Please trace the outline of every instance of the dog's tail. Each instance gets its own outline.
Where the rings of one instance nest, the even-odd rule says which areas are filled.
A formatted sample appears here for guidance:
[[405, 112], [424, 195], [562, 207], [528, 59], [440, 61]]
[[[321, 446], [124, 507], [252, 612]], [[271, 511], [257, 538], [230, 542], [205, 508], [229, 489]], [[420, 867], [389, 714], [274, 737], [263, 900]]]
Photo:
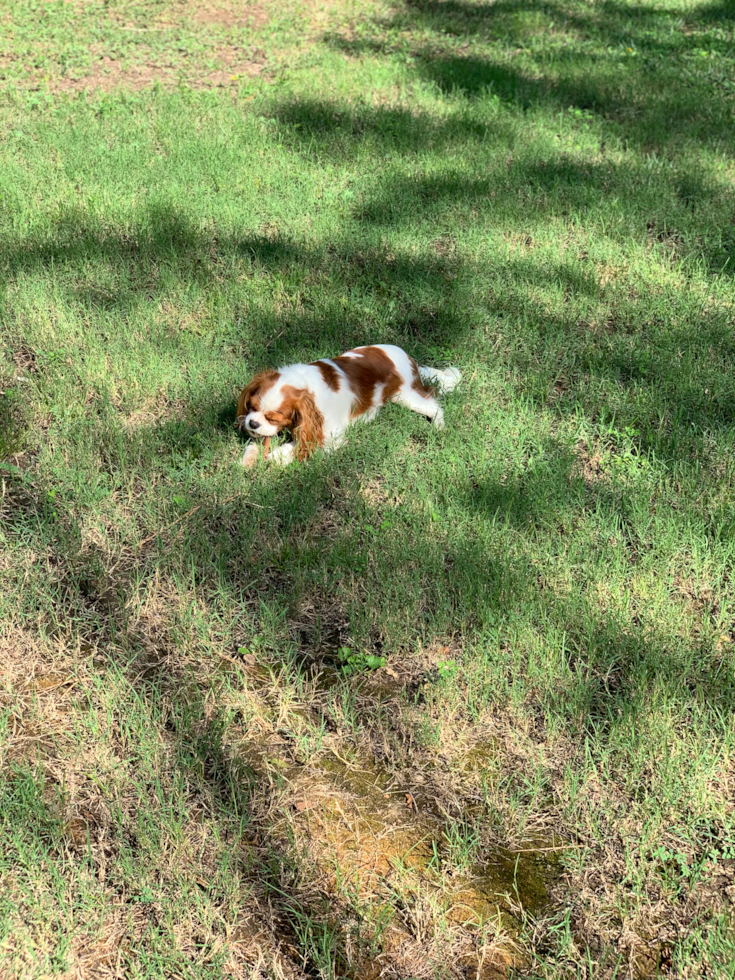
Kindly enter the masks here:
[[439, 369], [420, 365], [418, 369], [421, 380], [427, 383], [436, 385], [439, 393], [444, 394], [452, 391], [460, 382], [462, 375], [458, 368], [454, 367], [449, 367], [445, 369]]

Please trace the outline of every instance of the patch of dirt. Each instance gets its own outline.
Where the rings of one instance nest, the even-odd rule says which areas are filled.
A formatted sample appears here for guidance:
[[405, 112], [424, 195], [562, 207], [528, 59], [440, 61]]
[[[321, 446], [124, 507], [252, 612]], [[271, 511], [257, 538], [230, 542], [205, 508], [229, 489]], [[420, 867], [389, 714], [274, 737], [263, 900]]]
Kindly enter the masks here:
[[261, 50], [254, 51], [251, 61], [244, 58], [245, 52], [232, 46], [219, 49], [215, 54], [216, 59], [221, 63], [221, 67], [210, 73], [188, 80], [189, 84], [196, 88], [206, 88], [225, 87], [242, 78], [253, 78], [259, 76], [265, 67], [265, 53]]
[[270, 17], [268, 13], [262, 6], [237, 3], [224, 0], [217, 2], [210, 1], [203, 4], [197, 2], [190, 5], [192, 19], [197, 23], [230, 29], [239, 27], [260, 28], [266, 25], [269, 21]]
[[[94, 60], [91, 69], [77, 67], [72, 76], [64, 74], [64, 51], [51, 49], [43, 72], [23, 63], [13, 54], [0, 58], [0, 73], [23, 74], [20, 84], [33, 88], [47, 87], [54, 93], [106, 92], [122, 89], [139, 91], [157, 84], [169, 89], [183, 83], [195, 89], [227, 88], [243, 79], [252, 79], [261, 75], [266, 65], [266, 50], [257, 43], [259, 34], [272, 18], [274, 9], [260, 4], [241, 4], [233, 0], [207, 0], [202, 4], [190, 0], [184, 4], [165, 5], [158, 15], [141, 21], [131, 17], [131, 11], [108, 9], [108, 5], [99, 5], [99, 19], [94, 25], [94, 35], [102, 39], [89, 47]], [[307, 25], [297, 44], [297, 49], [316, 40], [324, 18], [331, 15], [331, 3], [305, 7]], [[92, 27], [88, 4], [79, 3], [80, 15], [86, 18], [80, 26], [82, 35]], [[294, 59], [288, 49], [273, 47], [273, 56], [290, 62]], [[194, 45], [184, 50], [178, 39], [179, 35], [191, 35]], [[119, 43], [114, 40], [122, 31], [124, 40]]]
[[165, 421], [170, 421], [174, 419], [183, 417], [182, 409], [169, 399], [165, 393], [161, 392], [155, 398], [149, 399], [139, 408], [127, 414], [122, 420], [122, 426], [128, 432], [134, 432], [142, 428], [150, 428]]
[[307, 849], [329, 890], [336, 893], [346, 880], [353, 879], [361, 894], [378, 901], [410, 879], [437, 916], [454, 930], [454, 941], [471, 949], [474, 931], [492, 923], [510, 938], [521, 929], [516, 915], [522, 908], [539, 915], [550, 903], [546, 880], [557, 875], [553, 856], [535, 852], [533, 843], [523, 850], [511, 851], [498, 847], [482, 852], [478, 865], [463, 876], [451, 871], [451, 885], [445, 878], [452, 854], [446, 813], [428, 806], [443, 790], [431, 773], [403, 772], [366, 758], [347, 760], [332, 752], [318, 762], [299, 769], [287, 767], [288, 788], [282, 801], [292, 815], [289, 834], [300, 849]]
[[173, 70], [162, 65], [153, 65], [143, 64], [125, 67], [120, 62], [102, 54], [96, 64], [94, 70], [87, 75], [80, 78], [71, 78], [59, 77], [51, 79], [49, 85], [51, 91], [59, 93], [76, 93], [96, 90], [104, 92], [111, 91], [119, 87], [137, 91], [151, 86], [158, 81], [172, 86], [176, 81]]
[[13, 360], [18, 370], [22, 372], [34, 372], [38, 370], [36, 355], [32, 348], [22, 343], [16, 350], [13, 355]]
[[574, 450], [577, 461], [572, 471], [572, 476], [581, 476], [587, 485], [594, 485], [606, 479], [606, 473], [603, 467], [603, 457], [600, 452], [591, 450], [584, 441], [579, 441]]
[[[384, 668], [347, 678], [331, 667], [313, 673], [279, 723], [266, 718], [264, 707], [278, 701], [279, 678], [247, 666], [250, 719], [232, 743], [237, 769], [257, 789], [249, 804], [254, 826], [271, 847], [290, 849], [309, 858], [310, 879], [333, 908], [342, 907], [346, 892], [355, 892], [371, 909], [385, 908], [390, 918], [379, 939], [372, 940], [380, 952], [365, 959], [351, 957], [352, 975], [368, 978], [382, 975], [430, 978], [440, 969], [448, 976], [497, 978], [526, 963], [513, 938], [521, 934], [521, 910], [543, 916], [552, 901], [550, 883], [560, 878], [555, 853], [547, 854], [533, 840], [512, 850], [485, 837], [469, 863], [459, 863], [455, 826], [463, 813], [470, 835], [475, 825], [487, 827], [478, 791], [489, 771], [500, 772], [507, 755], [503, 733], [453, 717], [436, 747], [414, 746], [414, 714], [422, 710], [416, 697], [422, 685], [436, 681], [436, 665], [459, 653], [439, 642], [428, 649], [390, 658]], [[310, 732], [323, 719], [322, 735], [315, 743]], [[512, 770], [524, 766], [526, 761], [518, 757], [507, 762]], [[226, 711], [235, 705], [220, 701]]]
[[62, 93], [75, 93], [94, 90], [108, 92], [121, 87], [135, 91], [144, 89], [158, 83], [166, 87], [173, 87], [183, 80], [193, 88], [209, 88], [226, 87], [244, 78], [257, 77], [264, 69], [264, 54], [256, 51], [256, 58], [248, 58], [245, 51], [229, 45], [214, 52], [213, 57], [222, 65], [213, 71], [191, 75], [169, 64], [161, 63], [146, 63], [128, 66], [106, 55], [101, 55], [92, 72], [80, 78], [74, 79], [60, 77], [50, 80], [51, 91]]

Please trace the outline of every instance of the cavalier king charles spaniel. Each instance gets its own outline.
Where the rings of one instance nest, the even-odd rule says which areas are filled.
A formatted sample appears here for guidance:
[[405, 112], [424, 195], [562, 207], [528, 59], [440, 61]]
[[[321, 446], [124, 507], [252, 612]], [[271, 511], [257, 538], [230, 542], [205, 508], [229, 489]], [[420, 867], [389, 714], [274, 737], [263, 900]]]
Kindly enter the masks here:
[[[239, 396], [236, 427], [257, 438], [273, 437], [285, 429], [290, 430], [294, 441], [279, 445], [268, 458], [285, 466], [294, 459], [305, 460], [318, 448], [333, 449], [342, 444], [347, 428], [358, 419], [371, 420], [388, 401], [397, 403], [429, 418], [438, 429], [443, 427], [443, 411], [435, 397], [435, 389], [424, 382], [433, 381], [440, 393], [452, 391], [461, 379], [460, 371], [453, 366], [443, 370], [420, 366], [399, 347], [388, 345], [357, 347], [333, 359], [321, 359], [309, 364], [295, 364], [257, 374]], [[250, 443], [241, 462], [248, 467], [253, 465], [259, 453], [257, 444]]]

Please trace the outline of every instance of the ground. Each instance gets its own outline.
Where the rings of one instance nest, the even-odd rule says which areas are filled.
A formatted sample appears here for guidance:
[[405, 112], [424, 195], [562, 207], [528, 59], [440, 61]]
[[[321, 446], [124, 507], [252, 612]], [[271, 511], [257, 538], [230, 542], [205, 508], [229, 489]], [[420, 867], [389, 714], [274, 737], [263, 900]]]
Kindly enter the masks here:
[[[419, 0], [324, 2], [2, 0], [0, 17], [0, 978], [29, 978], [589, 978], [735, 976], [733, 453], [735, 438], [735, 10], [731, 3], [675, 0]], [[445, 401], [445, 431], [393, 405], [334, 454], [281, 470], [239, 466], [244, 446], [233, 425], [237, 392], [256, 370], [377, 342], [399, 343], [424, 365], [459, 365], [465, 380]]]

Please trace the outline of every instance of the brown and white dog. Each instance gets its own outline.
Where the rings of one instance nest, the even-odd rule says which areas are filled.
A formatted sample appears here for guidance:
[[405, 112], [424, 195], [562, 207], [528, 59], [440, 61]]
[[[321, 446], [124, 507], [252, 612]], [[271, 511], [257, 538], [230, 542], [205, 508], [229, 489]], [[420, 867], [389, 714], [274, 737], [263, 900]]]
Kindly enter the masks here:
[[[286, 429], [290, 430], [295, 441], [281, 444], [268, 458], [282, 465], [290, 463], [295, 457], [304, 461], [316, 448], [333, 449], [342, 444], [348, 426], [358, 420], [372, 420], [387, 402], [398, 403], [430, 419], [437, 428], [443, 428], [443, 411], [435, 397], [435, 390], [424, 383], [432, 380], [441, 393], [452, 391], [461, 379], [459, 369], [452, 367], [442, 370], [418, 366], [412, 358], [395, 345], [376, 345], [356, 348], [333, 359], [321, 359], [309, 364], [295, 364], [257, 374], [239, 396], [236, 426], [254, 437], [272, 437]], [[250, 444], [245, 452], [243, 465], [253, 465], [258, 454], [258, 444]]]

